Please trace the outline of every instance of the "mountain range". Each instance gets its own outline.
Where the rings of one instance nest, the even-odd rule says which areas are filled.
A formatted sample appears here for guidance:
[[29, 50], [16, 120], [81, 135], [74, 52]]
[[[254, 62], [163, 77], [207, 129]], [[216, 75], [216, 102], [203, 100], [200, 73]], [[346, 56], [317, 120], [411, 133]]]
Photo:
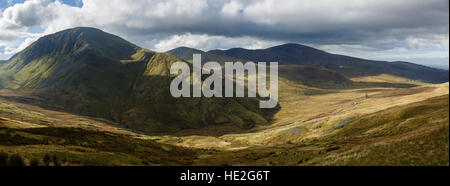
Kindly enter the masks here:
[[185, 129], [192, 129], [218, 125], [232, 125], [241, 129], [248, 129], [258, 125], [269, 124], [273, 116], [279, 109], [259, 109], [257, 98], [174, 98], [170, 95], [169, 86], [173, 77], [169, 74], [171, 64], [178, 61], [191, 61], [193, 53], [201, 53], [203, 61], [216, 61], [220, 62], [235, 61], [278, 61], [280, 65], [280, 76], [299, 82], [308, 87], [325, 87], [330, 88], [349, 87], [352, 82], [349, 78], [386, 74], [433, 83], [447, 82], [449, 78], [448, 71], [405, 62], [390, 62], [374, 61], [334, 54], [297, 44], [286, 44], [265, 49], [253, 50], [238, 48], [226, 50], [213, 50], [206, 52], [197, 49], [182, 47], [165, 52], [157, 52], [142, 48], [123, 39], [95, 28], [77, 27], [42, 37], [6, 61], [0, 62], [0, 88], [11, 89], [38, 97], [47, 105], [54, 105], [61, 109], [79, 114], [107, 119], [132, 130], [148, 133], [159, 132], [173, 132]]
[[[374, 166], [449, 165], [449, 94], [448, 71], [431, 68], [406, 62], [388, 62], [368, 60], [333, 54], [298, 44], [286, 44], [265, 49], [251, 50], [239, 48], [224, 50], [201, 51], [193, 48], [181, 47], [165, 52], [158, 52], [142, 48], [119, 37], [94, 28], [78, 27], [44, 36], [7, 60], [0, 60], [0, 166], [119, 166], [142, 165], [261, 166], [358, 166], [365, 165]], [[170, 66], [176, 61], [185, 61], [192, 67], [192, 56], [195, 52], [202, 55], [202, 62], [212, 61], [225, 62], [245, 61], [265, 62], [278, 61], [278, 106], [272, 109], [259, 109], [260, 98], [198, 98], [172, 97], [169, 90], [170, 84], [175, 76], [170, 74]]]
[[448, 70], [443, 70], [407, 62], [390, 62], [369, 60], [330, 53], [310, 47], [298, 44], [289, 43], [282, 45], [276, 46], [265, 49], [252, 50], [240, 48], [234, 48], [226, 50], [211, 50], [206, 52], [199, 50], [185, 47], [181, 47], [167, 51], [168, 52], [186, 60], [192, 60], [192, 53], [200, 53], [205, 56], [205, 60], [224, 62], [240, 60], [240, 61], [269, 62], [275, 61], [282, 65], [299, 65], [315, 67], [336, 71], [349, 78], [365, 76], [373, 76], [383, 74], [388, 74], [431, 83], [440, 83], [447, 82], [449, 78]]
[[45, 105], [59, 105], [61, 109], [80, 114], [108, 119], [130, 129], [143, 132], [165, 132], [221, 124], [231, 124], [241, 128], [250, 128], [256, 125], [267, 124], [274, 110], [260, 110], [257, 98], [215, 98], [211, 99], [199, 98], [182, 98], [176, 99], [171, 96], [169, 88], [172, 77], [169, 72], [171, 64], [182, 60], [175, 56], [168, 53], [161, 53], [141, 48], [119, 37], [94, 28], [79, 27], [62, 31], [42, 37], [22, 51], [15, 55], [0, 67], [0, 87], [23, 92], [28, 92], [45, 100]]

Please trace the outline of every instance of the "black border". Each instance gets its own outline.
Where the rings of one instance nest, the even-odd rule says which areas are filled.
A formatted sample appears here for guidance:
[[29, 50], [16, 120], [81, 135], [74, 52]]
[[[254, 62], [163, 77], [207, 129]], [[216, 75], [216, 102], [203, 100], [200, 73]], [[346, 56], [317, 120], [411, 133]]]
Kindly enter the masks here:
[[[448, 166], [436, 167], [370, 167], [361, 166], [355, 167], [350, 166], [346, 167], [294, 167], [288, 166], [284, 167], [256, 166], [245, 166], [241, 167], [229, 166], [220, 167], [208, 166], [190, 166], [170, 167], [166, 166], [156, 167], [128, 167], [123, 167], [0, 167], [0, 177], [3, 184], [8, 179], [12, 179], [13, 183], [24, 181], [50, 182], [57, 181], [58, 185], [75, 184], [91, 184], [95, 183], [104, 185], [105, 183], [130, 185], [210, 185], [280, 185], [280, 183], [287, 183], [285, 185], [314, 185], [319, 184], [334, 185], [374, 185], [399, 184], [404, 185], [408, 183], [414, 184], [423, 183], [427, 185], [434, 185], [431, 183], [441, 184], [449, 182], [448, 175], [450, 169]], [[211, 184], [204, 181], [180, 181], [180, 174], [187, 171], [195, 172], [213, 172], [217, 175], [227, 171], [256, 171], [261, 170], [270, 171], [268, 180], [264, 181], [225, 181], [222, 179], [215, 178]]]

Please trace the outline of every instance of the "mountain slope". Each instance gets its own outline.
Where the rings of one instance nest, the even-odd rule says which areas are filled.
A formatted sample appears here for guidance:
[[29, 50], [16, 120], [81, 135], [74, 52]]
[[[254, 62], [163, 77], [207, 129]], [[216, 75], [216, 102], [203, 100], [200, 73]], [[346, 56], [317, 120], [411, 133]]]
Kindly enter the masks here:
[[[449, 166], [449, 94], [416, 102], [390, 108], [376, 112], [355, 117], [338, 127], [332, 123], [332, 132], [319, 134], [313, 137], [304, 137], [303, 135], [310, 132], [305, 125], [290, 133], [280, 132], [278, 137], [269, 140], [277, 145], [251, 147], [233, 151], [223, 151], [215, 153], [199, 161], [200, 165], [276, 166], [391, 166]], [[264, 132], [264, 138], [252, 138], [266, 140], [268, 136]], [[282, 143], [286, 138], [291, 141], [288, 143]]]
[[169, 86], [172, 78], [169, 73], [170, 64], [182, 60], [170, 54], [153, 52], [149, 50], [140, 48], [118, 37], [93, 28], [80, 27], [63, 31], [43, 37], [11, 58], [8, 62], [0, 67], [0, 87], [22, 91], [27, 91], [44, 99], [49, 104], [57, 105], [66, 110], [86, 115], [105, 118], [119, 123], [128, 128], [145, 132], [160, 132], [175, 131], [187, 128], [197, 128], [209, 125], [222, 124], [228, 124], [237, 126], [241, 128], [248, 128], [258, 124], [266, 124], [270, 118], [273, 110], [259, 110], [257, 99], [243, 99], [221, 98], [204, 99], [200, 98], [174, 98], [170, 95]]
[[80, 67], [86, 64], [76, 62], [77, 59], [96, 58], [96, 60], [89, 61], [88, 64], [101, 68], [110, 65], [119, 64], [119, 60], [109, 63], [103, 63], [99, 61], [114, 61], [112, 59], [120, 59], [129, 57], [138, 50], [138, 47], [116, 36], [108, 34], [93, 28], [82, 27], [60, 32], [47, 36], [41, 38], [22, 51], [15, 55], [5, 64], [1, 68], [2, 74], [0, 78], [3, 87], [16, 89], [17, 88], [41, 88], [46, 86], [50, 82], [44, 82], [54, 73], [61, 73], [71, 69], [74, 65]]
[[224, 56], [233, 57], [247, 60], [248, 61], [266, 61], [264, 62], [276, 61], [280, 64], [293, 64], [320, 67], [336, 71], [350, 78], [354, 77], [380, 75], [381, 74], [389, 74], [416, 80], [420, 80], [432, 83], [441, 83], [449, 81], [449, 75], [448, 71], [405, 62], [389, 62], [366, 60], [347, 56], [332, 54], [306, 46], [297, 44], [285, 44], [265, 49], [251, 50], [240, 48], [234, 48], [227, 50], [211, 50], [206, 53]]
[[233, 57], [229, 57], [225, 55], [218, 55], [210, 53], [205, 52], [201, 50], [196, 49], [187, 47], [180, 47], [167, 51], [167, 53], [169, 53], [187, 61], [192, 61], [193, 55], [194, 54], [201, 54], [202, 63], [207, 63], [205, 62], [213, 61], [221, 63], [228, 62], [236, 62], [238, 61], [245, 62], [247, 61], [237, 58]]
[[[156, 166], [161, 165], [187, 165], [192, 164], [195, 159], [197, 152], [184, 148], [159, 143], [149, 140], [138, 139], [131, 136], [83, 129], [79, 128], [68, 128], [46, 127], [18, 129], [4, 127], [0, 121], [0, 153], [11, 155], [16, 154], [21, 155], [26, 162], [31, 162], [32, 159], [37, 160], [39, 166], [114, 166], [137, 165], [141, 166], [148, 165]], [[54, 159], [51, 164], [47, 164], [45, 160], [45, 156], [50, 156]]]

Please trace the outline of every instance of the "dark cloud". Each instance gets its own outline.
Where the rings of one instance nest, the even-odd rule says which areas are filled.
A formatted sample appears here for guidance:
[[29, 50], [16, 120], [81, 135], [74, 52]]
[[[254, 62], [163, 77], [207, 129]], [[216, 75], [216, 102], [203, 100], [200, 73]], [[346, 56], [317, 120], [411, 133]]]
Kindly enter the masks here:
[[[433, 35], [448, 36], [449, 17], [448, 0], [414, 1], [385, 1], [377, 3], [372, 2], [357, 6], [345, 6], [341, 1], [326, 1], [335, 4], [333, 11], [328, 11], [325, 7], [321, 10], [320, 5], [310, 5], [321, 2], [309, 1], [299, 1], [295, 3], [291, 1], [276, 1], [274, 5], [283, 3], [301, 7], [302, 5], [313, 6], [310, 11], [301, 12], [286, 10], [280, 9], [284, 6], [275, 6], [271, 9], [259, 8], [258, 4], [264, 4], [264, 1], [245, 1], [240, 7], [236, 8], [236, 14], [227, 17], [223, 10], [231, 1], [208, 1], [206, 9], [196, 16], [189, 18], [169, 15], [158, 18], [153, 17], [143, 20], [150, 26], [136, 27], [124, 27], [120, 24], [111, 28], [123, 35], [148, 36], [182, 34], [186, 33], [216, 35], [231, 37], [251, 36], [260, 39], [285, 41], [289, 42], [310, 43], [319, 45], [330, 44], [361, 44], [382, 50], [398, 47], [408, 47], [407, 38], [428, 38]], [[269, 6], [271, 1], [266, 1]]]
[[[276, 43], [293, 42], [311, 45], [326, 48], [335, 48], [341, 45], [354, 50], [357, 55], [359, 50], [380, 51], [401, 49], [408, 49], [412, 52], [426, 48], [430, 51], [437, 50], [448, 57], [449, 0], [379, 0], [375, 1], [331, 0], [296, 1], [292, 0], [249, 0], [239, 1], [231, 0], [217, 1], [195, 0], [188, 1], [180, 0], [125, 1], [117, 0], [100, 1], [96, 0], [84, 0], [81, 7], [73, 7], [47, 0], [40, 0], [16, 5], [5, 10], [0, 21], [0, 28], [13, 27], [19, 29], [40, 26], [46, 29], [45, 34], [76, 26], [94, 26], [116, 34], [148, 48], [165, 49], [176, 44], [181, 44], [208, 49], [224, 47], [244, 47], [248, 46], [261, 47]], [[0, 31], [0, 37], [5, 37], [4, 31]], [[200, 43], [194, 40], [202, 40], [204, 44]]]

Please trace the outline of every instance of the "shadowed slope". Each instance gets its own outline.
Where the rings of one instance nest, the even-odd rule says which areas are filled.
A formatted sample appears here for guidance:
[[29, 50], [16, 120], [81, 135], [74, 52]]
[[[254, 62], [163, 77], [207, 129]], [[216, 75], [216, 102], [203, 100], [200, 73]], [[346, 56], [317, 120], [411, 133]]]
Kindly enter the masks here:
[[243, 128], [248, 128], [258, 124], [266, 124], [271, 117], [273, 110], [259, 110], [257, 99], [213, 98], [209, 99], [195, 98], [173, 98], [169, 91], [170, 83], [173, 77], [168, 73], [172, 63], [182, 60], [175, 56], [165, 53], [159, 53], [140, 48], [118, 37], [93, 28], [82, 27], [67, 30], [43, 37], [13, 57], [5, 64], [0, 67], [0, 86], [5, 88], [23, 91], [31, 91], [33, 95], [37, 95], [45, 99], [47, 104], [60, 105], [63, 109], [86, 115], [105, 118], [119, 123], [128, 128], [146, 132], [160, 132], [175, 131], [187, 128], [197, 128], [209, 125], [222, 124], [231, 124]]
[[297, 44], [285, 44], [265, 49], [251, 50], [240, 48], [234, 48], [227, 50], [213, 50], [206, 52], [208, 53], [218, 55], [238, 58], [250, 61], [264, 61], [268, 62], [272, 61], [276, 61], [280, 64], [293, 64], [320, 67], [336, 71], [350, 78], [352, 77], [369, 76], [384, 74], [389, 74], [416, 80], [420, 80], [432, 83], [441, 83], [449, 81], [449, 75], [448, 71], [405, 62], [388, 62], [367, 60], [363, 59], [340, 55], [332, 54], [306, 46]]
[[201, 54], [201, 62], [204, 63], [208, 62], [213, 61], [221, 63], [228, 62], [235, 62], [239, 61], [244, 63], [248, 61], [244, 60], [238, 58], [225, 56], [226, 55], [218, 55], [202, 51], [197, 49], [186, 47], [179, 47], [168, 51], [167, 52], [180, 58], [187, 61], [192, 61], [193, 55], [194, 54]]

